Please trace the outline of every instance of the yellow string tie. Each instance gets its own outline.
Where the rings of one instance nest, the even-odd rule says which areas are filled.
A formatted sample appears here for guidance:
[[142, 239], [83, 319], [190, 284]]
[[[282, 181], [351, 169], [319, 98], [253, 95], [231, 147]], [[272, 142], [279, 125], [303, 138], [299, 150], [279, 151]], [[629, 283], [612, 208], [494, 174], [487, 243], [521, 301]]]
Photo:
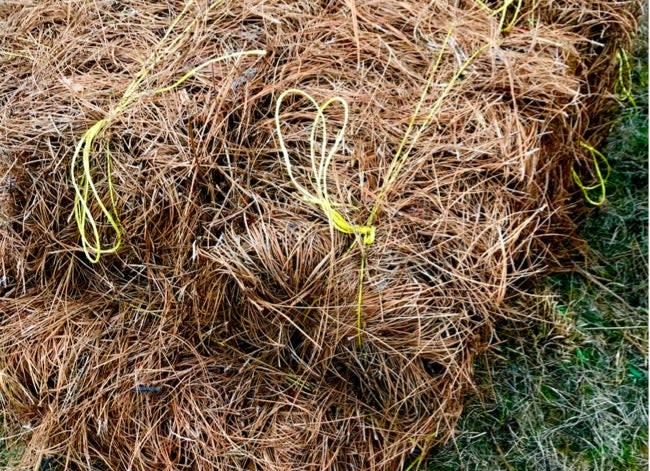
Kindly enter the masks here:
[[[422, 134], [428, 127], [441, 108], [445, 100], [454, 86], [456, 85], [467, 68], [488, 46], [487, 44], [477, 50], [459, 67], [434, 103], [422, 124], [411, 138], [415, 123], [429, 91], [432, 85], [453, 31], [449, 29], [438, 54], [436, 61], [432, 64], [427, 81], [409, 123], [387, 172], [385, 180], [366, 221], [366, 225], [373, 225], [381, 206], [392, 186], [397, 179], [413, 148]], [[360, 272], [360, 284], [361, 288], [358, 293], [357, 315], [358, 345], [361, 345], [362, 308], [363, 296], [362, 288], [365, 271], [366, 258], [364, 252], [362, 256]]]
[[[287, 172], [291, 181], [305, 201], [320, 207], [330, 223], [339, 232], [360, 237], [362, 241], [362, 249], [359, 279], [357, 290], [357, 341], [360, 346], [363, 296], [363, 284], [366, 261], [366, 253], [363, 248], [372, 244], [375, 239], [376, 228], [372, 225], [359, 225], [349, 222], [340, 212], [335, 209], [335, 204], [329, 196], [327, 185], [327, 174], [332, 161], [342, 142], [349, 119], [349, 107], [347, 101], [341, 97], [330, 98], [321, 105], [310, 95], [302, 90], [290, 89], [283, 92], [277, 99], [275, 113], [275, 122], [279, 142]], [[293, 169], [281, 128], [280, 110], [284, 99], [291, 95], [297, 95], [305, 98], [313, 105], [316, 111], [311, 125], [310, 140], [310, 159], [312, 174], [313, 193], [300, 184], [294, 176]], [[328, 108], [337, 103], [343, 108], [344, 114], [342, 125], [335, 137], [333, 145], [327, 151], [328, 135], [327, 119], [325, 113]], [[317, 130], [321, 128], [321, 143], [317, 159]]]
[[638, 109], [632, 93], [632, 72], [627, 53], [624, 49], [618, 49], [616, 56], [618, 64], [618, 71], [617, 78], [614, 85], [614, 90], [615, 94], [620, 101], [628, 101], [633, 107], [636, 112]]
[[[583, 193], [586, 200], [591, 204], [596, 206], [600, 206], [606, 201], [606, 183], [611, 174], [611, 166], [608, 161], [608, 160], [602, 153], [585, 142], [581, 141], [579, 145], [590, 153], [592, 159], [594, 171], [597, 179], [597, 183], [593, 185], [584, 185], [578, 174], [572, 166], [571, 171], [573, 180]], [[590, 196], [590, 192], [595, 190], [600, 190], [599, 198], [595, 200]], [[606, 165], [606, 175], [603, 176], [600, 165], [599, 160]]]
[[[283, 92], [277, 99], [275, 113], [275, 122], [280, 146], [289, 178], [304, 200], [320, 207], [332, 226], [341, 233], [361, 236], [364, 245], [369, 245], [373, 243], [375, 238], [375, 227], [367, 225], [357, 225], [350, 222], [335, 208], [336, 204], [331, 199], [328, 193], [327, 182], [327, 174], [332, 161], [342, 142], [349, 118], [349, 106], [345, 99], [337, 96], [329, 99], [321, 105], [310, 95], [302, 90], [290, 89]], [[310, 139], [310, 159], [312, 174], [313, 193], [299, 183], [293, 173], [293, 168], [281, 128], [280, 110], [283, 102], [289, 95], [297, 95], [305, 98], [313, 105], [316, 110], [311, 126]], [[327, 120], [324, 112], [334, 104], [340, 104], [344, 111], [343, 122], [335, 138], [333, 145], [327, 150], [328, 137]], [[322, 139], [317, 159], [317, 133], [320, 126]]]
[[[501, 7], [493, 10], [491, 7], [481, 0], [475, 0], [479, 6], [490, 14], [495, 16], [500, 14], [501, 16], [499, 22], [499, 30], [507, 33], [513, 28], [517, 21], [522, 7], [523, 0], [505, 0]], [[508, 12], [510, 8], [516, 2], [515, 8], [510, 21], [506, 25], [505, 23]]]
[[[72, 214], [76, 223], [85, 255], [91, 263], [97, 263], [103, 255], [114, 253], [121, 247], [122, 233], [116, 208], [116, 199], [112, 177], [112, 160], [105, 132], [114, 118], [147, 93], [138, 91], [141, 85], [149, 75], [158, 61], [158, 57], [168, 55], [187, 35], [199, 18], [196, 18], [159, 53], [162, 47], [179, 21], [185, 16], [194, 0], [190, 0], [171, 24], [117, 104], [108, 114], [85, 131], [75, 148], [70, 165], [70, 169], [75, 195]], [[175, 89], [204, 68], [221, 61], [246, 56], [264, 56], [266, 51], [258, 50], [252, 50], [229, 54], [212, 59], [192, 69], [171, 85], [154, 90], [151, 94], [156, 95]], [[91, 161], [96, 147], [103, 148], [106, 162], [106, 179], [110, 203], [109, 205], [104, 203], [97, 189]], [[97, 221], [91, 211], [89, 200], [90, 195], [114, 233], [113, 242], [106, 247], [102, 244]], [[209, 5], [208, 11], [212, 10], [221, 0]], [[81, 158], [81, 173], [78, 168], [78, 159]], [[87, 232], [88, 225], [92, 236]]]
[[[363, 241], [359, 271], [359, 280], [357, 290], [356, 316], [357, 346], [362, 347], [363, 305], [363, 292], [367, 254], [363, 248], [374, 243], [376, 230], [374, 223], [381, 204], [398, 176], [412, 149], [423, 132], [440, 109], [445, 99], [467, 68], [488, 45], [481, 47], [470, 56], [455, 73], [434, 104], [423, 123], [411, 139], [411, 134], [415, 126], [415, 122], [432, 84], [452, 33], [450, 28], [439, 53], [437, 59], [432, 65], [427, 82], [396, 153], [390, 165], [383, 185], [375, 201], [365, 225], [352, 224], [334, 208], [335, 204], [330, 199], [327, 192], [327, 173], [332, 160], [342, 141], [349, 118], [349, 107], [346, 101], [340, 97], [331, 98], [321, 105], [309, 94], [297, 89], [290, 89], [282, 93], [276, 102], [275, 121], [280, 146], [289, 178], [304, 200], [320, 207], [332, 225], [342, 233], [361, 236]], [[310, 134], [310, 156], [315, 193], [311, 192], [297, 182], [293, 174], [291, 162], [281, 129], [280, 111], [283, 100], [290, 95], [299, 95], [309, 100], [316, 110]], [[333, 146], [327, 152], [327, 120], [324, 112], [335, 103], [341, 104], [344, 111], [344, 122], [336, 136]], [[322, 128], [320, 155], [317, 164], [316, 151], [316, 134], [319, 124]]]

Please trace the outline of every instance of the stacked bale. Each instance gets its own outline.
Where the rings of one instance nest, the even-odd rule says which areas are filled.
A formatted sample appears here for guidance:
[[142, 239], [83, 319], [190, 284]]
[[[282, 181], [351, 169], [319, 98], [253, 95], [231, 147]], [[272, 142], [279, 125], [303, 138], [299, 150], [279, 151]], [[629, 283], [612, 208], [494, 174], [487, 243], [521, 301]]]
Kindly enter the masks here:
[[[4, 73], [0, 83], [0, 256], [0, 401], [10, 432], [25, 448], [16, 470], [56, 463], [68, 469], [260, 469], [399, 469], [420, 464], [432, 445], [449, 440], [472, 379], [472, 359], [488, 343], [492, 322], [524, 279], [545, 270], [561, 253], [555, 251], [556, 236], [571, 229], [571, 165], [590, 162], [578, 142], [597, 144], [603, 135], [617, 69], [616, 52], [628, 45], [639, 3], [602, 0], [549, 0], [510, 2], [503, 16], [500, 2], [455, 1], [309, 2], [266, 0], [192, 2], [170, 36], [179, 42], [158, 54], [133, 103], [123, 111], [111, 113], [186, 1], [7, 1], [0, 9], [0, 60]], [[104, 139], [93, 148], [88, 163], [101, 202], [114, 193], [121, 245], [92, 264], [83, 252], [75, 219], [71, 157], [83, 132], [108, 115], [110, 120]], [[349, 103], [350, 115], [345, 137], [326, 172], [328, 197], [335, 211], [358, 230], [376, 208], [374, 242], [338, 230], [322, 203], [304, 198], [296, 184], [317, 193], [309, 143], [315, 109], [294, 94], [274, 113], [279, 95], [292, 87], [306, 91], [320, 104], [335, 96]], [[263, 58], [245, 57], [210, 65], [167, 93], [154, 93], [196, 66], [222, 54], [255, 49], [267, 51]], [[403, 164], [387, 185], [389, 172], [437, 57], [441, 59], [418, 113]], [[329, 134], [324, 144], [319, 129], [315, 148], [331, 149], [345, 119], [342, 106], [326, 109]], [[89, 212], [96, 217], [101, 246], [114, 245], [116, 233], [96, 200], [88, 198]], [[291, 158], [289, 169], [281, 152], [278, 123]], [[100, 145], [111, 152], [111, 169]]]

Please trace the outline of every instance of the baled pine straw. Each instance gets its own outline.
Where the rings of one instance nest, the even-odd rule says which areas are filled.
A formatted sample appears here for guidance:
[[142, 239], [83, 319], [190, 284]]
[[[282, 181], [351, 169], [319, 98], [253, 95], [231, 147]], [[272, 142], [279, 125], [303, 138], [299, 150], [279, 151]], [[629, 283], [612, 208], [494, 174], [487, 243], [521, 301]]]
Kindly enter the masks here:
[[[493, 321], [530, 276], [545, 272], [566, 255], [557, 238], [571, 234], [571, 209], [584, 197], [572, 180], [572, 167], [587, 187], [597, 183], [583, 142], [597, 150], [607, 132], [620, 54], [629, 44], [639, 3], [602, 0], [528, 0], [500, 3], [468, 0], [287, 2], [264, 0], [193, 2], [177, 27], [188, 32], [172, 53], [158, 60], [140, 85], [140, 98], [112, 117], [101, 142], [112, 153], [109, 176], [103, 151], [89, 153], [88, 165], [100, 201], [109, 202], [112, 187], [121, 245], [90, 263], [74, 219], [75, 194], [69, 169], [78, 139], [115, 107], [172, 22], [187, 4], [183, 1], [9, 0], [0, 5], [0, 348], [0, 402], [8, 436], [22, 452], [16, 470], [58, 465], [66, 469], [103, 470], [372, 470], [417, 469], [432, 446], [449, 440], [472, 381], [472, 359], [490, 342]], [[296, 187], [314, 189], [309, 137], [315, 110], [300, 96], [288, 94], [277, 112], [294, 180], [288, 177], [274, 117], [277, 99], [289, 89], [303, 90], [320, 105], [337, 96], [349, 106], [349, 123], [326, 171], [326, 190], [331, 206], [352, 227], [375, 226], [374, 241], [364, 244], [358, 230], [340, 231], [320, 205], [305, 199]], [[441, 59], [415, 118], [408, 156], [388, 175], [437, 56]], [[316, 148], [331, 149], [343, 122], [343, 106], [324, 109], [329, 137], [316, 132]], [[211, 58], [251, 49], [267, 54], [211, 64], [166, 93], [155, 94]], [[87, 203], [99, 231], [98, 247], [112, 247], [114, 232], [94, 198]]]

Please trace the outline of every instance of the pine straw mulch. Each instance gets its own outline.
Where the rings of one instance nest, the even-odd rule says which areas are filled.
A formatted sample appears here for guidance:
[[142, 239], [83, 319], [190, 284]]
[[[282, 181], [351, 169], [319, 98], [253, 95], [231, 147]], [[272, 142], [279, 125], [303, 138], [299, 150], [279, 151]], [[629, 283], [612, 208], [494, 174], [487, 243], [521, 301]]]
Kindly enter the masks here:
[[[158, 55], [129, 108], [111, 115], [104, 137], [95, 143], [87, 163], [101, 200], [108, 206], [113, 188], [121, 246], [92, 264], [84, 252], [73, 214], [75, 200], [70, 160], [83, 133], [112, 110], [186, 2], [131, 0], [9, 0], [0, 5], [0, 263], [0, 402], [9, 440], [25, 450], [14, 469], [40, 469], [57, 463], [67, 469], [162, 470], [415, 469], [433, 445], [449, 440], [472, 379], [472, 359], [489, 341], [492, 323], [526, 279], [545, 270], [564, 254], [556, 238], [572, 231], [569, 214], [576, 191], [569, 172], [573, 162], [588, 181], [590, 157], [578, 144], [581, 140], [597, 147], [607, 130], [605, 114], [611, 106], [617, 51], [628, 46], [640, 3], [603, 0], [547, 0], [512, 2], [504, 19], [475, 0], [282, 2], [278, 0], [225, 1], [209, 9], [206, 1], [193, 2], [170, 36], [180, 39]], [[294, 94], [278, 109], [295, 183], [283, 158], [273, 113], [280, 93], [296, 86], [322, 103], [335, 95], [349, 102], [350, 116], [344, 139], [325, 171], [330, 203], [355, 229], [346, 235], [329, 222], [323, 205], [302, 196], [296, 183], [316, 194], [308, 147], [314, 108]], [[415, 123], [422, 131], [388, 186], [386, 176], [425, 86], [430, 67], [439, 55], [441, 60]], [[252, 49], [266, 50], [265, 57], [243, 57], [212, 64], [167, 93], [151, 93], [218, 55]], [[87, 198], [104, 248], [114, 244], [117, 234], [93, 197]], [[336, 104], [326, 110], [329, 150], [343, 122], [343, 108]], [[376, 205], [375, 240], [364, 245], [358, 231]], [[456, 81], [453, 76], [465, 62], [468, 68]], [[111, 149], [111, 170], [101, 146]], [[363, 310], [357, 313], [360, 277]]]

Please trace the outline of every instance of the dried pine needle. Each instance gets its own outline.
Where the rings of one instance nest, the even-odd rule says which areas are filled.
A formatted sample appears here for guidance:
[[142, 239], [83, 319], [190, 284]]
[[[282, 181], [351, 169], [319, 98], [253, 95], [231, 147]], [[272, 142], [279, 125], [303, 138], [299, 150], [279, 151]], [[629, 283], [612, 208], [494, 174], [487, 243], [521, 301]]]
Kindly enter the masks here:
[[[146, 56], [187, 2], [131, 0], [98, 10], [93, 0], [76, 0], [74, 15], [57, 0], [44, 0], [2, 10], [2, 50], [33, 56], [33, 61], [0, 54], [5, 80], [0, 80], [0, 212], [0, 295], [0, 369], [1, 411], [7, 435], [20, 437], [25, 450], [15, 468], [34, 469], [47, 460], [75, 469], [170, 469], [184, 464], [198, 471], [248, 468], [281, 471], [290, 466], [321, 469], [424, 470], [431, 447], [450, 440], [470, 382], [476, 352], [485, 349], [496, 318], [539, 315], [546, 303], [510, 309], [504, 294], [572, 255], [573, 207], [565, 180], [574, 162], [586, 188], [598, 184], [589, 149], [576, 146], [585, 155], [575, 163], [575, 135], [601, 137], [602, 121], [613, 104], [616, 51], [627, 50], [637, 17], [631, 1], [587, 0], [522, 2], [516, 26], [480, 55], [447, 93], [445, 87], [471, 52], [493, 41], [502, 15], [492, 16], [471, 2], [384, 0], [381, 9], [368, 2], [349, 2], [349, 8], [333, 8], [325, 2], [231, 1], [206, 16], [208, 0], [196, 0], [144, 68], [133, 86], [128, 111], [94, 132], [89, 164], [92, 181], [121, 232], [120, 258], [88, 267], [76, 259], [81, 245], [76, 225], [67, 224], [70, 171], [60, 172], [61, 156], [72, 156], [84, 131], [96, 123], [71, 110], [70, 84], [79, 103], [118, 103], [116, 71]], [[344, 115], [343, 103], [333, 102], [316, 124], [313, 166], [308, 141], [317, 105], [298, 95], [287, 96], [281, 107], [283, 137], [291, 159], [289, 169], [306, 194], [292, 183], [278, 143], [273, 113], [277, 98], [292, 84], [322, 103], [333, 94], [350, 105], [345, 137], [325, 165]], [[235, 59], [248, 69], [229, 74], [230, 62], [202, 68], [195, 77], [214, 69], [219, 90], [181, 82], [174, 91], [161, 91], [210, 58], [244, 50], [274, 50], [272, 60]], [[86, 201], [106, 250], [116, 234], [87, 183]], [[375, 205], [376, 239], [367, 246], [361, 230]], [[84, 195], [83, 148], [76, 161], [76, 185]], [[324, 194], [343, 222], [313, 202]], [[94, 257], [95, 235], [86, 219], [89, 254]], [[509, 4], [503, 27], [511, 22], [517, 2]], [[158, 394], [138, 394], [143, 387], [161, 388]], [[595, 154], [604, 181], [607, 163]], [[442, 52], [440, 47], [451, 24], [455, 27]], [[115, 132], [127, 146], [107, 142]], [[593, 56], [593, 41], [602, 44], [601, 55]], [[497, 9], [504, 1], [482, 0]], [[597, 202], [600, 187], [588, 191]], [[535, 27], [522, 27], [534, 15]]]

